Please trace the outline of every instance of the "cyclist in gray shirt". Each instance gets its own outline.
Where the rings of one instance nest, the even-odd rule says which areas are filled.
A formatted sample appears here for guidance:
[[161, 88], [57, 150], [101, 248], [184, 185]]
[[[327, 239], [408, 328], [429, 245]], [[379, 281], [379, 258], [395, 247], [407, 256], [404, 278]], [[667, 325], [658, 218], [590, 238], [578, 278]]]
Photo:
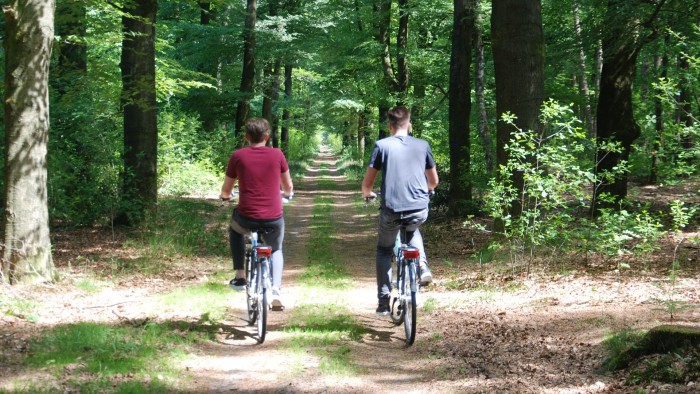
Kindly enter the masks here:
[[375, 198], [376, 194], [372, 190], [378, 171], [382, 171], [381, 190], [382, 199], [378, 225], [378, 236], [376, 252], [376, 264], [378, 307], [376, 311], [380, 316], [390, 314], [389, 300], [391, 288], [391, 254], [399, 229], [398, 219], [416, 219], [416, 224], [407, 227], [407, 244], [420, 249], [420, 260], [421, 284], [426, 285], [432, 281], [432, 274], [428, 267], [422, 238], [419, 227], [428, 218], [429, 195], [439, 182], [436, 166], [430, 146], [427, 141], [410, 136], [411, 127], [409, 110], [401, 105], [388, 111], [389, 129], [391, 136], [380, 140], [375, 144], [362, 185], [362, 192], [365, 199]]

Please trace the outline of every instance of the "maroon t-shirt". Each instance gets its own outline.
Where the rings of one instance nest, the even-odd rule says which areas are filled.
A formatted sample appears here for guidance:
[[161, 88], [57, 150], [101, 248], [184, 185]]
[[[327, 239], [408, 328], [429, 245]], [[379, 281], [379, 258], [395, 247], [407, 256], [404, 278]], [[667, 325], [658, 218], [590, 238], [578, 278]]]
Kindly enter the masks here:
[[286, 159], [281, 150], [269, 147], [255, 147], [249, 146], [235, 151], [229, 160], [226, 172], [227, 176], [238, 180], [239, 190], [239, 201], [237, 207], [239, 214], [245, 217], [262, 220], [279, 218], [283, 215], [281, 195], [280, 196], [281, 174], [289, 170]]

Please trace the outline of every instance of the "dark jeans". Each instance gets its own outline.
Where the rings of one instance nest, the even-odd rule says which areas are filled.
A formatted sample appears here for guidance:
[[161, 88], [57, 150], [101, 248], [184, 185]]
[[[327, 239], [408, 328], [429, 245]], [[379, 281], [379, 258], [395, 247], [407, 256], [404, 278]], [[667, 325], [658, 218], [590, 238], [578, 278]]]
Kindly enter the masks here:
[[388, 302], [391, 290], [391, 283], [392, 271], [391, 260], [392, 252], [400, 226], [395, 222], [399, 219], [416, 219], [417, 223], [407, 227], [406, 236], [406, 243], [419, 249], [420, 253], [420, 261], [421, 265], [426, 263], [426, 257], [424, 249], [423, 239], [418, 227], [427, 220], [429, 210], [428, 208], [419, 211], [403, 212], [394, 212], [386, 208], [382, 208], [378, 220], [378, 235], [376, 259], [377, 295], [380, 302]]
[[[266, 245], [272, 247], [272, 254], [271, 258], [272, 266], [272, 283], [273, 287], [281, 288], [282, 274], [284, 263], [282, 247], [284, 236], [284, 217], [268, 220], [262, 220], [247, 218], [239, 215], [235, 209], [231, 219], [245, 229], [260, 228], [269, 228], [273, 230], [268, 233], [259, 235], [264, 241]], [[244, 269], [245, 251], [245, 235], [238, 232], [229, 226], [229, 241], [233, 262], [234, 270]]]

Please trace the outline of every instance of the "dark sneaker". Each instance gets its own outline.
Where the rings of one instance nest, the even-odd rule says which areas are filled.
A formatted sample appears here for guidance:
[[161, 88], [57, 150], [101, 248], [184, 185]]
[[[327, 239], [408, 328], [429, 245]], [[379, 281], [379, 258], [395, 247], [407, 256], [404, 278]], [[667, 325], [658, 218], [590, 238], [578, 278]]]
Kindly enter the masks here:
[[235, 290], [240, 291], [245, 289], [247, 283], [245, 278], [233, 278], [229, 283], [229, 287]]
[[391, 311], [389, 305], [387, 304], [379, 304], [376, 310], [376, 314], [382, 316], [386, 316], [390, 315]]
[[425, 286], [429, 285], [432, 281], [433, 278], [432, 273], [429, 268], [425, 265], [423, 266], [422, 266], [420, 270], [421, 272], [420, 278], [421, 286]]

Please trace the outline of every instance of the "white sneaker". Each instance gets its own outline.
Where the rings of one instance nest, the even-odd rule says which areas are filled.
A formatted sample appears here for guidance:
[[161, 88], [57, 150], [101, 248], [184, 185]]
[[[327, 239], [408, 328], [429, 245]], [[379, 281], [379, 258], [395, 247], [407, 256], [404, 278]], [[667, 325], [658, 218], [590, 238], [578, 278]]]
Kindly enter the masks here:
[[271, 298], [270, 305], [273, 311], [274, 310], [279, 311], [284, 310], [284, 306], [281, 300], [280, 291], [278, 288], [272, 288], [271, 291]]
[[431, 283], [433, 278], [432, 273], [428, 267], [427, 265], [423, 265], [422, 267], [421, 265], [421, 273], [420, 282], [422, 286], [426, 286], [430, 284]]

